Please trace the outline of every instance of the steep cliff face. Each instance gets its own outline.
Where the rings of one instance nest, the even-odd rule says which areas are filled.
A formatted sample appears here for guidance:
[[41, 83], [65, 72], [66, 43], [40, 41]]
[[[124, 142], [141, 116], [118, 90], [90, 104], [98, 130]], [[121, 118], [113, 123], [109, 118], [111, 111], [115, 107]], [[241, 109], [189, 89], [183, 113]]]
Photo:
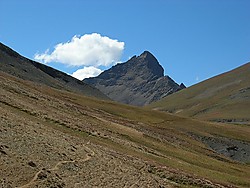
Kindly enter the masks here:
[[85, 79], [84, 82], [89, 84], [97, 88], [113, 100], [124, 103], [138, 106], [142, 106], [158, 100], [185, 87], [183, 84], [180, 86], [176, 83], [168, 76], [164, 76], [164, 70], [155, 57], [149, 52], [145, 51], [138, 57], [134, 56], [131, 59], [124, 63], [118, 64], [109, 69], [110, 70], [105, 71], [96, 77]]

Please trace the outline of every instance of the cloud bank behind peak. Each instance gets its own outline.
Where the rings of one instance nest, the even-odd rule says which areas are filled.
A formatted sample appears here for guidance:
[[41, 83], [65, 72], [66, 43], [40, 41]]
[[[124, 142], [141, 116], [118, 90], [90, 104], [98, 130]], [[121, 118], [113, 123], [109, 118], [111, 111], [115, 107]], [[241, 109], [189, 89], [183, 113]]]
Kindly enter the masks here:
[[[82, 72], [85, 76], [88, 75], [93, 75], [94, 71], [97, 75], [97, 69], [101, 71], [98, 67], [102, 66], [103, 67], [107, 67], [116, 64], [120, 59], [124, 49], [125, 43], [105, 36], [101, 36], [100, 34], [96, 33], [91, 34], [87, 34], [80, 36], [75, 36], [69, 41], [65, 43], [60, 43], [55, 46], [53, 51], [50, 53], [48, 48], [45, 52], [40, 54], [38, 53], [34, 55], [34, 59], [43, 63], [60, 63], [69, 66], [77, 67], [81, 67], [81, 71], [79, 69], [71, 75], [77, 78], [87, 78], [78, 74]], [[88, 70], [92, 72], [88, 74]], [[77, 77], [74, 75], [78, 75]]]

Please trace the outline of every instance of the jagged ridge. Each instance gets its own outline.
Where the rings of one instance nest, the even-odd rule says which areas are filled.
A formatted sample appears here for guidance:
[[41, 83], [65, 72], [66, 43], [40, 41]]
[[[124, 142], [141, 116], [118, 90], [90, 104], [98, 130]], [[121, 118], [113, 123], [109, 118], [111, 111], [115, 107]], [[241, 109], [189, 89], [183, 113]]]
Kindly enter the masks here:
[[84, 79], [84, 82], [88, 83], [97, 88], [112, 99], [119, 102], [140, 106], [146, 105], [152, 102], [160, 99], [185, 87], [183, 84], [179, 85], [172, 80], [169, 76], [164, 76], [164, 70], [155, 57], [148, 51], [144, 51], [139, 57], [133, 56], [131, 59], [124, 63], [118, 64], [100, 74], [99, 76], [92, 78]]

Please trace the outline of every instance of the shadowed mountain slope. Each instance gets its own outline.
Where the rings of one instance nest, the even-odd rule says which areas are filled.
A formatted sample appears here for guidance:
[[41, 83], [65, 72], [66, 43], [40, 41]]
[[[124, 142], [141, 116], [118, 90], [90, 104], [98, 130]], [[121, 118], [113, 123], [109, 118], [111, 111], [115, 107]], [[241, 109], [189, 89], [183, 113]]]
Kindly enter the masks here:
[[84, 83], [85, 82], [97, 88], [112, 99], [119, 102], [138, 106], [142, 106], [158, 100], [185, 87], [182, 83], [180, 86], [172, 80], [169, 76], [164, 76], [164, 71], [162, 67], [154, 56], [149, 52], [145, 51], [138, 57], [134, 56], [131, 59], [124, 63], [118, 64], [100, 74], [99, 76], [91, 78], [84, 79]]
[[29, 80], [40, 84], [44, 84], [58, 89], [62, 89], [72, 91], [79, 92], [85, 95], [105, 99], [109, 98], [106, 96], [97, 89], [60, 71], [45, 65], [28, 59], [22, 56], [8, 47], [0, 43], [0, 70], [7, 73], [25, 80]]
[[214, 77], [190, 87], [172, 95], [168, 96], [161, 100], [153, 104], [149, 105], [150, 108], [159, 110], [166, 111], [177, 114], [212, 121], [220, 122], [239, 123], [243, 123], [250, 124], [250, 63], [248, 63], [235, 69], [220, 75]]

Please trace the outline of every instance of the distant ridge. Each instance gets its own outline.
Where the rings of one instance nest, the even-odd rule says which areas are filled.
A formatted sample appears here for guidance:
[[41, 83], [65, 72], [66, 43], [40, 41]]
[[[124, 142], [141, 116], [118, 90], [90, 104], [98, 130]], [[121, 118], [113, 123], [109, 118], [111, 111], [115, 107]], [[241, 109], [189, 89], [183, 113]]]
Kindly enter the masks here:
[[171, 112], [176, 114], [188, 116], [211, 121], [228, 123], [245, 124], [250, 124], [250, 63], [247, 63], [237, 68], [209, 79], [190, 87], [182, 91], [166, 97], [159, 101], [150, 105], [149, 107], [154, 109]]
[[131, 59], [124, 63], [118, 64], [100, 74], [99, 76], [91, 78], [84, 79], [84, 82], [92, 85], [97, 88], [113, 100], [127, 104], [139, 106], [143, 106], [160, 99], [168, 95], [185, 88], [184, 84], [179, 85], [172, 80], [169, 76], [164, 76], [164, 71], [162, 67], [154, 56], [148, 51], [144, 51], [140, 56], [133, 56]]
[[108, 97], [106, 96], [97, 89], [60, 71], [43, 64], [33, 61], [22, 56], [13, 50], [1, 43], [0, 44], [0, 71], [7, 73], [20, 78], [26, 80], [32, 81], [37, 83], [47, 85], [54, 88], [72, 91], [84, 94], [84, 95], [96, 97], [102, 99], [108, 99]]

